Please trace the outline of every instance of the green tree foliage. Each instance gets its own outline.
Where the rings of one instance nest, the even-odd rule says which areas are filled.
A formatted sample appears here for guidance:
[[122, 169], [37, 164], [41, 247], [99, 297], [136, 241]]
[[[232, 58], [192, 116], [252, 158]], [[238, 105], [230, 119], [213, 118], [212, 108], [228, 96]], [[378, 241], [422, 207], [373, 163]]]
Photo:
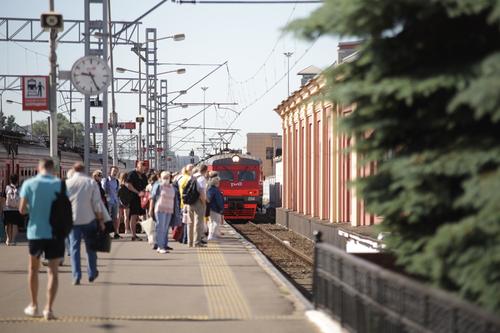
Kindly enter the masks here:
[[[75, 123], [71, 124], [67, 118], [63, 114], [59, 113], [57, 114], [58, 124], [58, 136], [64, 139], [69, 146], [73, 140], [73, 132], [75, 129], [75, 145], [79, 146], [83, 145], [83, 133], [84, 129], [82, 123]], [[37, 121], [33, 123], [33, 134], [40, 136], [48, 136], [48, 123], [47, 119], [42, 121]]]
[[378, 161], [378, 171], [376, 175], [362, 179], [356, 184], [370, 211], [383, 217], [382, 230], [391, 232], [387, 244], [407, 270], [495, 311], [500, 311], [500, 1], [487, 0], [326, 0], [325, 4], [308, 18], [293, 22], [290, 28], [310, 39], [329, 34], [363, 41], [357, 61], [338, 66], [327, 72], [329, 98], [345, 104], [355, 103], [356, 111], [342, 122], [343, 129], [356, 138], [356, 148], [364, 157], [364, 161]]
[[4, 128], [6, 130], [11, 131], [15, 130], [15, 128], [17, 125], [15, 121], [15, 117], [12, 115], [11, 115], [7, 117], [6, 120]]

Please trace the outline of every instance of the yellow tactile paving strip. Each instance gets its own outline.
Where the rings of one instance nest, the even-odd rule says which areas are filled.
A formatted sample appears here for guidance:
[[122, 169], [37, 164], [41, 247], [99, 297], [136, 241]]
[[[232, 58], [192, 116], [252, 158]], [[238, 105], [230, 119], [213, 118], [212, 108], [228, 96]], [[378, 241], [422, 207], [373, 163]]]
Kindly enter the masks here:
[[198, 254], [201, 271], [205, 286], [205, 291], [209, 308], [209, 314], [211, 318], [224, 319], [250, 319], [252, 315], [250, 308], [240, 289], [233, 273], [229, 267], [218, 244], [210, 242], [208, 248], [198, 248]]
[[[163, 316], [138, 315], [134, 316], [105, 316], [101, 317], [97, 316], [64, 316], [58, 317], [54, 320], [48, 321], [40, 317], [30, 318], [32, 317], [22, 317], [0, 318], [0, 324], [43, 323], [72, 323], [95, 322], [126, 321], [215, 321], [240, 320], [242, 319], [218, 318], [212, 318], [206, 315], [175, 315], [169, 316], [167, 315]], [[304, 317], [299, 315], [271, 315], [269, 316], [255, 316], [248, 319], [251, 320], [261, 321], [284, 320], [304, 320]]]

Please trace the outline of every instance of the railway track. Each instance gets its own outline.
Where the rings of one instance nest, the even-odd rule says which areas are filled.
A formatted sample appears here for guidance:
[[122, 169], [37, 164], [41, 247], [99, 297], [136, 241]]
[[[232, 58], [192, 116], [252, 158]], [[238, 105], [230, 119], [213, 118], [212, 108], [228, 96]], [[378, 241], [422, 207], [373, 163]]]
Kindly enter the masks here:
[[233, 227], [244, 237], [255, 245], [298, 289], [303, 295], [310, 299], [312, 294], [313, 268], [313, 258], [292, 247], [287, 242], [282, 240], [272, 233], [261, 226], [248, 221], [248, 224], [232, 224]]

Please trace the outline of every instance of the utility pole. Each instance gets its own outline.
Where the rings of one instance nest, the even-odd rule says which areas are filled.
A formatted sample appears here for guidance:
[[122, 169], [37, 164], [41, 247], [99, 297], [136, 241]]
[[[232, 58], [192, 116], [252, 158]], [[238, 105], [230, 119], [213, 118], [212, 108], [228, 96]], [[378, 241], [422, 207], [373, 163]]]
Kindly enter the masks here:
[[288, 94], [287, 96], [291, 95], [290, 94], [290, 79], [289, 75], [290, 71], [290, 58], [293, 54], [293, 52], [285, 52], [284, 54], [287, 58], [287, 79], [288, 83], [287, 88]]
[[[50, 98], [49, 96], [50, 122], [51, 122], [50, 127], [49, 139], [50, 143], [50, 156], [54, 161], [56, 173], [60, 172], [59, 171], [58, 146], [57, 138], [57, 134], [58, 130], [57, 125], [57, 75], [56, 71], [57, 57], [56, 50], [57, 28], [50, 28], [50, 38], [49, 42], [50, 46], [50, 54], [49, 58], [50, 62]], [[54, 0], [49, 0], [49, 8], [50, 12], [54, 12]]]
[[202, 148], [203, 154], [202, 158], [204, 158], [206, 153], [205, 142], [206, 144], [206, 113], [205, 109], [206, 99], [205, 101], [206, 95], [206, 90], [209, 88], [205, 86], [200, 88], [203, 90], [203, 132], [203, 144]]
[[[118, 119], [115, 107], [115, 97], [113, 80], [114, 78], [113, 52], [113, 45], [112, 47], [113, 39], [112, 33], [111, 10], [111, 0], [107, 0], [108, 23], [109, 43], [110, 60], [111, 74], [111, 88], [112, 110], [111, 117], [112, 143], [113, 154], [112, 160], [114, 166], [118, 166], [117, 138], [117, 125]], [[102, 130], [109, 130], [106, 128]]]

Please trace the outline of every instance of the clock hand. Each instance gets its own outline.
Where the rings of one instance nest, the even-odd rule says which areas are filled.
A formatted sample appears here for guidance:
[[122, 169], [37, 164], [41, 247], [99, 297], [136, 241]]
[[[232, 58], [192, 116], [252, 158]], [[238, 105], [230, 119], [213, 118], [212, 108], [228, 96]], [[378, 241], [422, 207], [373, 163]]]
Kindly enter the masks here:
[[90, 76], [93, 82], [97, 89], [98, 91], [100, 89], [96, 82], [94, 78], [94, 75], [91, 74]]

